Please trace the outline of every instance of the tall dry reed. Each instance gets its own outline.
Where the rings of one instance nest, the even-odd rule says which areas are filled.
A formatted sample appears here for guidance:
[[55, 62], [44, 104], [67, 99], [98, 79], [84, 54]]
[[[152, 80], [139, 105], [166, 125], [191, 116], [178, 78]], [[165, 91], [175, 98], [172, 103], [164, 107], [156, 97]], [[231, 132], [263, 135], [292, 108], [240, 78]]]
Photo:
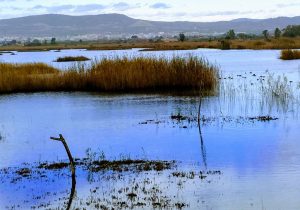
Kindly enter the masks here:
[[44, 64], [37, 63], [27, 64], [0, 64], [0, 93], [29, 92], [54, 91], [99, 91], [124, 92], [147, 91], [155, 92], [162, 91], [171, 91], [208, 90], [206, 91], [214, 90], [218, 83], [218, 67], [209, 64], [206, 60], [191, 56], [188, 58], [175, 57], [171, 59], [163, 58], [130, 58], [126, 57], [110, 59], [106, 58], [92, 63], [91, 67], [75, 66], [66, 71], [60, 71]]
[[296, 50], [286, 49], [288, 50], [283, 50], [282, 49], [280, 58], [283, 60], [289, 60], [300, 59], [300, 50]]

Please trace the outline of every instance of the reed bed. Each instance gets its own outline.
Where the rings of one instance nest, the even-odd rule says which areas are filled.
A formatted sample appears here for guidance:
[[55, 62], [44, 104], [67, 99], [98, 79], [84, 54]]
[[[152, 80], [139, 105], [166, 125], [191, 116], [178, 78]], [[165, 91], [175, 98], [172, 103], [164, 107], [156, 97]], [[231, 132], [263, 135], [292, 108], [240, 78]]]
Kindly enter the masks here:
[[[76, 49], [99, 50], [120, 50], [136, 48], [147, 48], [143, 51], [178, 50], [190, 50], [200, 48], [214, 48], [219, 49], [222, 47], [221, 44], [220, 40], [188, 40], [183, 42], [177, 41], [171, 41], [151, 42], [144, 40], [145, 41], [126, 42], [128, 43], [110, 42], [111, 43], [103, 42], [92, 41], [85, 43], [61, 43], [53, 45], [29, 46], [0, 46], [0, 51], [44, 51], [61, 49]], [[261, 38], [247, 40], [238, 39], [230, 40], [230, 49], [296, 49], [300, 49], [300, 37], [289, 38], [285, 37], [278, 38], [280, 39], [271, 38], [268, 40]]]
[[67, 71], [61, 71], [47, 65], [38, 63], [24, 64], [0, 64], [0, 93], [32, 92], [53, 91], [88, 91], [111, 92], [155, 92], [166, 91], [170, 92], [177, 91], [200, 91], [198, 90], [213, 91], [217, 87], [219, 71], [217, 67], [209, 64], [206, 60], [191, 56], [188, 58], [183, 58], [175, 57], [170, 59], [164, 58], [130, 58], [126, 57], [110, 59], [106, 58], [99, 61], [94, 61], [90, 67], [82, 65], [73, 66]]
[[291, 60], [300, 59], [300, 50], [294, 50], [288, 49], [286, 50], [282, 50], [281, 53], [280, 59], [285, 60]]
[[60, 57], [55, 60], [55, 62], [66, 62], [81, 61], [86, 61], [90, 60], [90, 59], [84, 56], [67, 56], [63, 57]]

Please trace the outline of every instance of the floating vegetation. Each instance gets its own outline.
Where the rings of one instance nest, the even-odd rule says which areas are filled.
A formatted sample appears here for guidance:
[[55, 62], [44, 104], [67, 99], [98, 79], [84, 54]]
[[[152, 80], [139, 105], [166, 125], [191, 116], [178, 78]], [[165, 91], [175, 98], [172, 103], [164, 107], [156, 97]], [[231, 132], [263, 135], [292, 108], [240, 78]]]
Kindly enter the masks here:
[[249, 117], [250, 120], [255, 120], [264, 122], [269, 121], [279, 120], [277, 119], [279, 118], [268, 116], [260, 116], [256, 117]]
[[[3, 186], [8, 186], [16, 192], [22, 191], [30, 189], [30, 183], [35, 183], [43, 186], [44, 192], [37, 191], [33, 194], [34, 202], [26, 200], [19, 200], [6, 207], [17, 207], [39, 209], [54, 209], [58, 207], [63, 208], [67, 206], [71, 209], [75, 208], [98, 209], [113, 209], [129, 208], [133, 209], [148, 208], [160, 208], [177, 209], [188, 208], [196, 203], [190, 203], [189, 199], [189, 195], [185, 195], [184, 190], [180, 191], [180, 197], [177, 189], [190, 188], [191, 182], [201, 185], [210, 184], [212, 180], [218, 180], [222, 173], [220, 170], [212, 171], [198, 171], [197, 169], [185, 171], [183, 170], [178, 171], [174, 161], [157, 161], [135, 160], [128, 160], [102, 161], [92, 164], [97, 167], [101, 162], [103, 168], [98, 171], [91, 171], [92, 168], [88, 167], [89, 161], [87, 157], [82, 159], [77, 159], [77, 180], [81, 186], [88, 186], [88, 194], [83, 188], [76, 189], [76, 185], [72, 185], [71, 190], [66, 190], [69, 174], [66, 168], [68, 164], [58, 163], [42, 163], [37, 166], [26, 164], [26, 167], [16, 168], [6, 168], [0, 169], [0, 181]], [[153, 165], [153, 170], [148, 170], [147, 166]], [[73, 198], [73, 192], [77, 192]], [[120, 171], [119, 168], [127, 169]], [[51, 195], [51, 200], [48, 199]], [[51, 191], [44, 191], [47, 189]]]
[[167, 122], [164, 120], [161, 121], [159, 120], [148, 120], [138, 123], [142, 125], [153, 124], [159, 124]]
[[[150, 170], [160, 171], [170, 169], [174, 167], [175, 165], [175, 161], [165, 161], [143, 160], [134, 160], [130, 159], [116, 160], [110, 161], [108, 160], [92, 161], [86, 158], [82, 159], [76, 159], [75, 164], [78, 166], [84, 166], [89, 170], [93, 172], [105, 171], [109, 170], [122, 172], [123, 171], [152, 171]], [[70, 164], [65, 162], [61, 162], [59, 163], [42, 163], [37, 167], [40, 169], [53, 170], [57, 170], [67, 168]]]
[[104, 170], [123, 171], [127, 171], [131, 170], [136, 171], [152, 171], [150, 170], [160, 171], [168, 169], [170, 169], [175, 166], [174, 165], [174, 161], [170, 162], [166, 161], [153, 161], [139, 160], [135, 160], [127, 159], [129, 160], [111, 161], [104, 160], [100, 161], [94, 161], [90, 167], [89, 167], [91, 171], [96, 172], [102, 171]]
[[[280, 118], [266, 115], [266, 116], [245, 117], [241, 116], [234, 117], [230, 116], [226, 116], [210, 117], [202, 116], [200, 117], [200, 121], [203, 126], [210, 125], [217, 123], [221, 125], [230, 124], [238, 124], [242, 125], [251, 123], [251, 124], [255, 122], [256, 121], [265, 122], [278, 120]], [[157, 125], [162, 124], [168, 124], [172, 126], [177, 125], [181, 128], [185, 128], [196, 127], [198, 126], [198, 118], [195, 116], [172, 115], [168, 121], [168, 119], [154, 120], [149, 120], [142, 122], [138, 123], [141, 125], [149, 125], [153, 124]]]
[[31, 174], [31, 170], [28, 168], [23, 168], [21, 169], [16, 172], [16, 173], [21, 176], [26, 177], [27, 177]]
[[56, 170], [65, 168], [69, 166], [69, 164], [67, 163], [62, 162], [60, 163], [54, 163], [50, 164], [46, 163], [43, 163], [38, 166], [38, 168], [41, 168], [49, 170]]

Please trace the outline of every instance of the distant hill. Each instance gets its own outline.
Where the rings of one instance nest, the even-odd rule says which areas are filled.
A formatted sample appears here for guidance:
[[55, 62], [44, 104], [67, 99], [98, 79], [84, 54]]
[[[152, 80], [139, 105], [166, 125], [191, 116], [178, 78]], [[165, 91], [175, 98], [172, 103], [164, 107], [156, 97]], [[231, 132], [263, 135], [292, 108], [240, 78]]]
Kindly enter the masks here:
[[237, 32], [258, 33], [266, 29], [269, 30], [273, 30], [277, 27], [284, 28], [288, 25], [296, 24], [300, 24], [300, 16], [294, 17], [281, 17], [269, 19], [238, 19], [230, 21], [208, 22], [196, 22], [178, 21], [174, 22], [152, 21], [143, 20], [131, 18], [127, 16], [118, 14], [108, 14], [79, 16], [74, 16], [51, 14], [44, 15], [31, 16], [9, 19], [4, 19], [0, 20], [0, 38], [6, 36], [31, 37], [48, 37], [52, 36], [59, 37], [96, 34], [102, 35], [109, 34], [113, 35], [124, 34], [137, 34], [142, 33], [146, 34], [163, 32], [168, 33], [191, 32], [199, 32], [205, 34], [222, 33], [228, 31], [229, 29], [233, 29]]

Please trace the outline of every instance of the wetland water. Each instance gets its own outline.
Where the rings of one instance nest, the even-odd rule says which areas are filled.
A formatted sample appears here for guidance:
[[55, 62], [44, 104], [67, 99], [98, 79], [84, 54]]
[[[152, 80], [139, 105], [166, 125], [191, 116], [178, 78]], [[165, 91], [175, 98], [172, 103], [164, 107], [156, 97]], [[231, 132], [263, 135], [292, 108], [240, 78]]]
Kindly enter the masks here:
[[[42, 176], [37, 172], [28, 177], [17, 176], [12, 171], [42, 162], [68, 161], [61, 143], [50, 141], [49, 137], [63, 133], [75, 158], [85, 158], [88, 148], [98, 153], [103, 153], [110, 160], [128, 157], [132, 159], [167, 160], [174, 160], [178, 163], [176, 167], [162, 172], [153, 171], [136, 173], [107, 171], [102, 173], [88, 173], [79, 166], [77, 175], [76, 194], [72, 205], [79, 208], [96, 209], [101, 207], [96, 204], [108, 207], [152, 209], [156, 207], [198, 209], [300, 209], [299, 192], [300, 161], [299, 96], [299, 61], [282, 61], [278, 59], [279, 51], [265, 50], [261, 51], [245, 50], [240, 51], [198, 50], [192, 51], [140, 52], [136, 50], [116, 51], [83, 51], [73, 50], [57, 52], [30, 52], [1, 55], [0, 60], [7, 62], [46, 62], [63, 69], [72, 64], [51, 62], [60, 55], [81, 55], [95, 57], [123, 55], [140, 56], [186, 56], [190, 54], [204, 56], [210, 61], [219, 65], [223, 75], [218, 96], [206, 97], [202, 99], [201, 116], [201, 139], [196, 121], [170, 119], [172, 115], [180, 115], [194, 118], [197, 114], [199, 98], [190, 96], [150, 95], [110, 95], [95, 93], [44, 93], [4, 95], [0, 97], [0, 165], [2, 169], [0, 175], [0, 208], [29, 209], [33, 207], [44, 209], [61, 207], [67, 202], [71, 189], [71, 180], [68, 169], [46, 172]], [[276, 83], [277, 75], [285, 74], [288, 78], [283, 95], [274, 96], [267, 87]], [[211, 174], [205, 179], [182, 176], [172, 176], [173, 172], [192, 171], [198, 172], [220, 171], [221, 173]], [[125, 195], [131, 192], [137, 193], [136, 201]], [[260, 120], [259, 116], [272, 116], [273, 120]], [[274, 81], [268, 82], [269, 74], [276, 74]]]

